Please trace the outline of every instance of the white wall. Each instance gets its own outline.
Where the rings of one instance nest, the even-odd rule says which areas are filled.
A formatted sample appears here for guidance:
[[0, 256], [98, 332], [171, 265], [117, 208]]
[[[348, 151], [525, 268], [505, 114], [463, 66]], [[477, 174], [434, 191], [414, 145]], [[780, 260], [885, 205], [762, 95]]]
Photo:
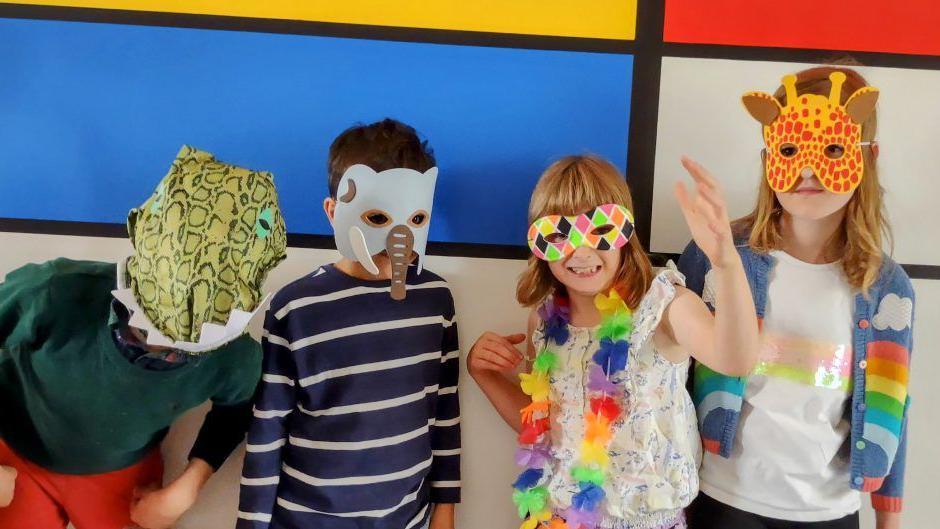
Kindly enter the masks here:
[[[512, 460], [515, 443], [514, 436], [493, 411], [484, 397], [464, 371], [460, 386], [463, 411], [463, 460], [464, 502], [458, 509], [458, 528], [463, 529], [509, 529], [518, 524], [510, 499], [510, 484], [517, 473]], [[915, 281], [918, 297], [914, 374], [911, 387], [914, 403], [911, 419], [905, 527], [911, 529], [932, 528], [933, 508], [937, 498], [935, 481], [940, 477], [940, 462], [932, 441], [940, 436], [940, 416], [930, 403], [940, 401], [940, 387], [932, 381], [940, 379], [940, 358], [931, 350], [940, 344], [940, 281]], [[428, 267], [446, 278], [450, 282], [456, 301], [463, 356], [477, 335], [488, 329], [503, 333], [524, 332], [525, 311], [517, 307], [513, 300], [515, 282], [524, 265], [523, 261], [437, 257], [429, 257]], [[116, 260], [130, 251], [127, 240], [0, 233], [0, 276], [28, 262], [39, 262], [60, 256], [78, 259]], [[242, 454], [240, 450], [208, 484], [198, 503], [179, 523], [178, 529], [228, 529], [233, 527], [237, 501], [238, 479]], [[184, 416], [173, 428], [164, 446], [169, 478], [180, 471], [205, 409], [198, 409]], [[267, 287], [276, 289], [320, 264], [335, 260], [335, 251], [290, 249], [288, 259], [272, 275]], [[865, 529], [874, 528], [870, 512], [865, 507]]]

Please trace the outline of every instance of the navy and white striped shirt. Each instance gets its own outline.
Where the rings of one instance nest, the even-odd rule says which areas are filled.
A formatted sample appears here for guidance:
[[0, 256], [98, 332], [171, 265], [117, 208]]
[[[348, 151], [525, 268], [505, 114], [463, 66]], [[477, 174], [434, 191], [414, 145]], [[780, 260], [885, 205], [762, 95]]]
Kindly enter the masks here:
[[263, 377], [257, 393], [242, 479], [237, 528], [242, 529], [419, 529], [430, 515], [431, 504], [460, 502], [460, 416], [458, 396], [459, 352], [453, 300], [445, 280], [425, 269], [419, 276], [409, 267], [406, 299], [398, 302], [390, 298], [390, 282], [360, 280], [327, 265], [283, 288], [274, 298], [265, 321]]

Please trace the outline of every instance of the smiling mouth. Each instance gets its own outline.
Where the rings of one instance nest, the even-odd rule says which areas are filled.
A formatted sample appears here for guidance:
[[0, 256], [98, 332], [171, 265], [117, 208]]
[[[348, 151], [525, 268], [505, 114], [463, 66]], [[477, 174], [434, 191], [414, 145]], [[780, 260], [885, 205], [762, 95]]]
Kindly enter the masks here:
[[588, 278], [592, 277], [598, 273], [601, 269], [601, 265], [594, 265], [590, 266], [567, 266], [566, 269], [572, 274], [579, 278]]

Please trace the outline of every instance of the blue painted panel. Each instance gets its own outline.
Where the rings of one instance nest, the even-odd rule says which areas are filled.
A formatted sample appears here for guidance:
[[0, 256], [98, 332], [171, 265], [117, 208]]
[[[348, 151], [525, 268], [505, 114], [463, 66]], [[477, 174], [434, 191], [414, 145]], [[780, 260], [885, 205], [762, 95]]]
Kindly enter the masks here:
[[275, 172], [289, 231], [296, 233], [331, 234], [320, 205], [326, 191], [326, 153], [332, 138], [355, 122], [371, 122], [389, 115], [415, 126], [434, 146], [441, 170], [430, 240], [469, 243], [524, 244], [526, 204], [535, 181], [548, 162], [567, 153], [596, 152], [625, 169], [633, 57], [625, 55], [390, 42], [274, 34], [65, 22], [0, 19], [0, 217], [123, 223], [127, 210], [145, 200], [183, 142], [192, 144], [228, 162]]

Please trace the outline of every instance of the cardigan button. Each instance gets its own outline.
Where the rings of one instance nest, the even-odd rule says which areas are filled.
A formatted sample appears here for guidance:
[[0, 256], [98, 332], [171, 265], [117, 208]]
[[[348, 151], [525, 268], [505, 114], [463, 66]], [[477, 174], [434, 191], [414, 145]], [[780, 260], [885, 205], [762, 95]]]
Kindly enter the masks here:
[[858, 476], [853, 479], [853, 481], [855, 484], [860, 486], [861, 485], [864, 483], [864, 479], [862, 477]]
[[867, 407], [865, 403], [859, 403], [857, 406], [858, 411], [865, 411]]
[[861, 360], [858, 365], [860, 369], [865, 369], [867, 366], [867, 361], [865, 360]]
[[856, 442], [856, 448], [859, 450], [864, 450], [864, 449], [866, 445], [864, 441], [860, 440]]
[[869, 321], [866, 319], [861, 319], [858, 324], [859, 328], [863, 329], [867, 329], [869, 326]]

